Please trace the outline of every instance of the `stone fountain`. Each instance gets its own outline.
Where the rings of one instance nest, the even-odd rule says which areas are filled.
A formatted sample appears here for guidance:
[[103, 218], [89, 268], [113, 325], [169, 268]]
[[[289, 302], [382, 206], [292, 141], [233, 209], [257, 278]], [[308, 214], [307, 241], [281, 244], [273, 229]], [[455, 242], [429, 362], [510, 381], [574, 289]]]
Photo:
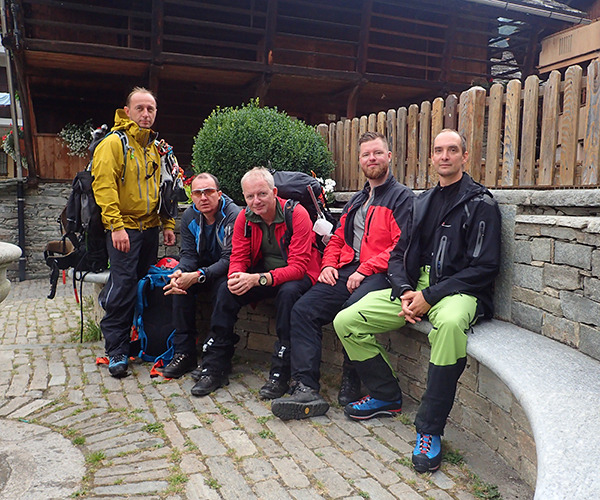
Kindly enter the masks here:
[[4, 242], [0, 242], [0, 302], [2, 302], [8, 295], [10, 288], [10, 281], [6, 278], [8, 266], [13, 262], [18, 261], [22, 253], [21, 249], [16, 245]]

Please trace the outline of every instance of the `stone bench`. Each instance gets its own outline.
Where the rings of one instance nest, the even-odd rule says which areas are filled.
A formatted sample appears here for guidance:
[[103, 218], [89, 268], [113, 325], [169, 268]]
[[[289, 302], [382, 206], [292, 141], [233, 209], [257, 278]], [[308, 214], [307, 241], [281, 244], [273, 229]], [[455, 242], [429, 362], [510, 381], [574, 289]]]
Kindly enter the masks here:
[[[594, 465], [600, 457], [600, 362], [565, 345], [509, 323], [497, 319], [476, 324], [469, 335], [467, 350], [469, 356], [491, 371], [507, 386], [523, 409], [531, 428], [537, 453], [537, 477], [535, 483], [535, 498], [539, 500], [600, 498], [600, 476], [594, 472]], [[477, 390], [501, 408], [510, 411], [511, 400], [493, 385], [486, 387], [479, 378]], [[422, 333], [428, 333], [431, 326], [427, 321], [407, 328]]]

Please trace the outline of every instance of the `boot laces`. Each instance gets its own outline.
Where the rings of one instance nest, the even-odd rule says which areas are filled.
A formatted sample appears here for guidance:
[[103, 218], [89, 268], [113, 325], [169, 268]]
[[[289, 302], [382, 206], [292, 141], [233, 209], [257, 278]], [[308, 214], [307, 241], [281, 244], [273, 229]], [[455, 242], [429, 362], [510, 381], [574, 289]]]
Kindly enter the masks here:
[[357, 402], [356, 402], [354, 406], [358, 407], [363, 405], [363, 404], [367, 403], [372, 399], [370, 395], [366, 395], [362, 398]]
[[423, 434], [422, 436], [421, 434], [421, 439], [419, 445], [419, 451], [422, 453], [426, 454], [430, 451], [432, 443], [432, 435], [430, 434]]

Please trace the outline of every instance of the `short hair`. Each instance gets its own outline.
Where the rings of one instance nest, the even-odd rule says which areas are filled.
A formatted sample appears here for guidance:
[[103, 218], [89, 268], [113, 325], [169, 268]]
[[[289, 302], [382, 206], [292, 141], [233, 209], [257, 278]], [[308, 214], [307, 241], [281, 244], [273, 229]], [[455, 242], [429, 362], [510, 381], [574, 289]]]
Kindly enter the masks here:
[[461, 147], [463, 155], [467, 150], [467, 145], [466, 138], [456, 130], [451, 128], [443, 128], [434, 138], [434, 142], [436, 141], [435, 140], [440, 134], [448, 132], [454, 133], [458, 135], [460, 139], [460, 140]]
[[157, 99], [155, 95], [152, 91], [140, 86], [135, 86], [132, 90], [127, 97], [126, 101], [125, 106], [129, 107], [131, 99], [135, 93], [146, 93], [152, 96], [155, 101], [156, 105], [157, 103]]
[[199, 178], [209, 178], [213, 180], [216, 186], [217, 190], [220, 190], [220, 184], [216, 176], [210, 173], [206, 172], [203, 172], [198, 174], [193, 177], [192, 182], [196, 179]]
[[266, 168], [261, 166], [259, 167], [255, 167], [245, 173], [241, 179], [241, 184], [243, 188], [243, 183], [247, 180], [252, 177], [257, 177], [261, 178], [267, 182], [269, 189], [274, 189], [275, 185], [274, 179], [272, 173]]
[[378, 139], [382, 140], [382, 141], [389, 152], [389, 145], [387, 140], [385, 136], [378, 132], [369, 131], [364, 133], [360, 136], [358, 142], [358, 146], [366, 142], [369, 142]]

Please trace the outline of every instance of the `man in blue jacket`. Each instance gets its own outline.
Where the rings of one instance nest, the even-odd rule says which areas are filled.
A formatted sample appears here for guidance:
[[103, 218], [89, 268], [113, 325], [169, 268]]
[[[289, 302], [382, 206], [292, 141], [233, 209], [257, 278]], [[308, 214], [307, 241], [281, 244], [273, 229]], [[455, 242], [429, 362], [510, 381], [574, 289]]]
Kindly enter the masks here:
[[226, 278], [231, 252], [234, 221], [241, 209], [228, 197], [221, 192], [217, 178], [210, 173], [200, 173], [193, 179], [191, 193], [193, 204], [183, 213], [181, 221], [181, 252], [179, 265], [170, 277], [171, 281], [164, 287], [166, 295], [173, 294], [174, 356], [172, 360], [163, 370], [163, 376], [170, 378], [177, 378], [197, 368], [196, 338], [197, 334], [195, 323], [196, 294], [203, 290], [215, 291]]
[[493, 313], [492, 292], [494, 280], [499, 270], [500, 252], [500, 211], [490, 192], [463, 171], [468, 155], [464, 139], [454, 130], [445, 129], [434, 138], [432, 162], [439, 176], [439, 184], [417, 197], [413, 210], [413, 223], [408, 246], [401, 238], [389, 261], [388, 276], [392, 288], [373, 292], [338, 314], [334, 320], [334, 328], [369, 394], [364, 399], [347, 404], [344, 411], [349, 418], [360, 420], [401, 412], [402, 393], [386, 352], [373, 335], [403, 327], [405, 322], [414, 323], [427, 316], [433, 327], [428, 337], [431, 347], [427, 384], [415, 421], [417, 436], [411, 462], [419, 473], [439, 469], [442, 455], [441, 436], [454, 401], [458, 380], [466, 365], [467, 332], [480, 316], [491, 317]]

